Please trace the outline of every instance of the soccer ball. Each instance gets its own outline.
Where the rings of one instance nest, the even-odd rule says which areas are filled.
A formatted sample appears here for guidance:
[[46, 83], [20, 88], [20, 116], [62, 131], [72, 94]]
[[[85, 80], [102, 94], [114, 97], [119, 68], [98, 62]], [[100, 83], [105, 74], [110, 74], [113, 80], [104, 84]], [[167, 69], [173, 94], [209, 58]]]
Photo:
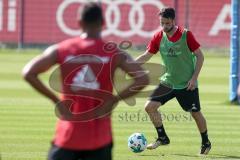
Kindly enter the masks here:
[[145, 137], [142, 133], [133, 133], [133, 134], [129, 136], [128, 141], [128, 147], [131, 151], [135, 153], [139, 153], [145, 150], [147, 146], [147, 141]]

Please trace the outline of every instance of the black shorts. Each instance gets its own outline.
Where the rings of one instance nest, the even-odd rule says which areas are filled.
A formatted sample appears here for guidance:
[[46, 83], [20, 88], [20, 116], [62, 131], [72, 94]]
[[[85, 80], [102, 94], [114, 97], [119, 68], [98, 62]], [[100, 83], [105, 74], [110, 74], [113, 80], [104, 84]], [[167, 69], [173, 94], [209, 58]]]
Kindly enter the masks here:
[[177, 100], [180, 105], [184, 111], [191, 112], [197, 112], [201, 110], [199, 96], [198, 88], [194, 89], [193, 91], [184, 89], [172, 89], [162, 84], [160, 84], [154, 91], [151, 95], [150, 97], [150, 101], [156, 101], [161, 103], [161, 105], [165, 104], [168, 101], [176, 97]]
[[52, 145], [49, 151], [48, 158], [48, 160], [112, 160], [112, 143], [108, 145], [99, 149], [93, 150], [76, 150], [64, 149], [53, 144]]

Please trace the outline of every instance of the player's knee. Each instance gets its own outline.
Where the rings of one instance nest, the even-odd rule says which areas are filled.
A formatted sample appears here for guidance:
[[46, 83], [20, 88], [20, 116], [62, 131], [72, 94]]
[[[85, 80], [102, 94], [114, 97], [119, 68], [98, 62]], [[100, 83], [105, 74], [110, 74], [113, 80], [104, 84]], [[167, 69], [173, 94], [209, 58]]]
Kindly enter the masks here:
[[149, 101], [150, 102], [147, 102], [145, 106], [145, 110], [147, 113], [151, 113], [156, 112], [161, 104], [162, 103], [157, 102], [153, 102]]
[[152, 108], [148, 105], [145, 106], [145, 111], [148, 113], [152, 112]]
[[200, 120], [205, 121], [205, 119], [201, 112], [199, 111], [197, 112], [191, 112], [192, 117], [196, 120]]

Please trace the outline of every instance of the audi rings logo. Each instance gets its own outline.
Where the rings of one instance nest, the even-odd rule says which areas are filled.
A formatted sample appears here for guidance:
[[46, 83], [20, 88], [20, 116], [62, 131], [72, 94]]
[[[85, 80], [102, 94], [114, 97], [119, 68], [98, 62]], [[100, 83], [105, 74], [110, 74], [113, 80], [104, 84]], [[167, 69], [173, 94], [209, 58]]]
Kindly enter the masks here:
[[[101, 0], [101, 4], [106, 5], [105, 13], [106, 29], [104, 30], [103, 31], [102, 35], [105, 36], [113, 35], [121, 37], [129, 37], [134, 35], [138, 35], [146, 38], [150, 37], [156, 32], [157, 28], [154, 29], [149, 31], [144, 30], [144, 25], [146, 18], [144, 8], [146, 6], [152, 6], [159, 9], [165, 6], [163, 4], [160, 0], [141, 0], [137, 1], [133, 0]], [[66, 25], [66, 24], [63, 17], [64, 17], [64, 13], [66, 10], [66, 8], [72, 4], [77, 4], [75, 3], [82, 4], [88, 2], [88, 0], [64, 0], [59, 6], [57, 11], [56, 20], [57, 18], [57, 23], [61, 30], [66, 34], [71, 36], [75, 36], [79, 34], [81, 32], [77, 29], [73, 29]], [[129, 23], [129, 30], [121, 30], [120, 27], [120, 23], [121, 21], [124, 17], [121, 16], [120, 5], [126, 5], [130, 6], [130, 10], [129, 10], [127, 23]], [[114, 15], [114, 19], [110, 18]], [[138, 17], [136, 21], [136, 16]]]

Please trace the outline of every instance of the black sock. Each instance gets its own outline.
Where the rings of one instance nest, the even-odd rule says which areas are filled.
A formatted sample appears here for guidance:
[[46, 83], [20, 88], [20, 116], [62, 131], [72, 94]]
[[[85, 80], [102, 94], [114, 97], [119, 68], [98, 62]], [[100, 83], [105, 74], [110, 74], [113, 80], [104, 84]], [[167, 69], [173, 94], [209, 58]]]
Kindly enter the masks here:
[[159, 127], [156, 127], [157, 133], [158, 133], [158, 137], [167, 137], [165, 130], [163, 126], [163, 125]]
[[201, 133], [202, 143], [203, 144], [207, 143], [209, 141], [208, 137], [207, 130], [206, 131]]

